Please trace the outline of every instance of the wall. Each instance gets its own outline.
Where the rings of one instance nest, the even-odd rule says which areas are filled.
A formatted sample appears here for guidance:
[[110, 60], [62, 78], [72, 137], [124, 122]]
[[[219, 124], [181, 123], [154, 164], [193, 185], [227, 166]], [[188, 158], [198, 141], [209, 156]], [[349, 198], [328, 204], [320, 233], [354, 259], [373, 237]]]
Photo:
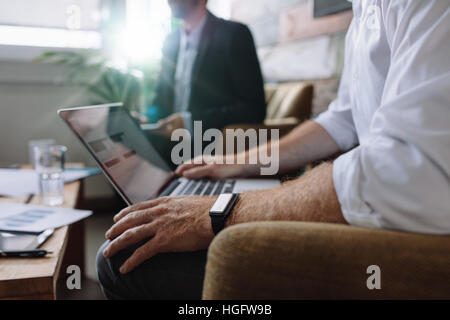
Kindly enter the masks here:
[[[68, 161], [75, 162], [83, 162], [90, 166], [95, 165], [87, 153], [59, 118], [56, 112], [59, 107], [85, 105], [87, 100], [83, 92], [76, 88], [60, 84], [62, 69], [50, 65], [33, 63], [19, 60], [13, 61], [1, 60], [0, 65], [0, 162], [17, 163], [28, 163], [28, 141], [34, 139], [54, 138], [60, 144], [68, 146]], [[88, 178], [86, 186], [86, 193], [91, 197], [104, 197], [112, 194], [111, 188], [102, 176]], [[17, 50], [25, 60], [30, 55], [34, 55], [38, 52], [34, 50], [27, 53], [22, 50]], [[5, 52], [1, 47], [0, 52]]]
[[329, 103], [335, 96], [339, 77], [342, 71], [343, 63], [345, 35], [352, 18], [352, 11], [347, 11], [326, 17], [313, 19], [313, 13], [312, 1], [304, 0], [233, 0], [231, 4], [231, 19], [245, 23], [250, 27], [256, 42], [265, 80], [269, 82], [279, 82], [303, 80], [313, 80], [316, 87], [315, 114], [326, 109]]

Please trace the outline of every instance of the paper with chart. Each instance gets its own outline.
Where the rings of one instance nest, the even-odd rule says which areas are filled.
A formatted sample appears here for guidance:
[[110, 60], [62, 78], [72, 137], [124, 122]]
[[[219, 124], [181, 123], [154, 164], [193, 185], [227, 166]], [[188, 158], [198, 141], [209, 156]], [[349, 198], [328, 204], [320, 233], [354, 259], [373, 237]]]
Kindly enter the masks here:
[[0, 230], [5, 231], [36, 232], [41, 232], [47, 229], [60, 227], [66, 225], [68, 225], [88, 217], [92, 214], [92, 211], [68, 209], [64, 208], [56, 208], [24, 204], [6, 203], [0, 203]]

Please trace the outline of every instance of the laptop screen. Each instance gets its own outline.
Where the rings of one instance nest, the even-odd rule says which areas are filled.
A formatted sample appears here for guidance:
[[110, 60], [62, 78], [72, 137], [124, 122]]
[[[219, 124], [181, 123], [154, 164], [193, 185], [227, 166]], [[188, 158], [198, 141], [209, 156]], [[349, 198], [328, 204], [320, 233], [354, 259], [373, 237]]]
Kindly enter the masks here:
[[146, 137], [144, 133], [134, 121], [124, 108], [117, 104], [110, 105], [61, 110], [60, 115], [67, 123], [89, 151], [122, 196], [127, 199], [129, 205], [156, 198], [163, 190], [162, 190], [173, 177], [173, 173]]

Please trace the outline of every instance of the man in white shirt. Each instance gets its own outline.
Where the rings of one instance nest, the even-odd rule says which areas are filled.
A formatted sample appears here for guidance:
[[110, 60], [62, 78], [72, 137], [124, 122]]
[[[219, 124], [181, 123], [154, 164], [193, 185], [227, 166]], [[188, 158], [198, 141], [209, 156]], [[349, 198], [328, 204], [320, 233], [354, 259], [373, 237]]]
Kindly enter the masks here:
[[[271, 190], [242, 193], [227, 222], [227, 226], [251, 221], [304, 221], [342, 223], [371, 228], [381, 228], [433, 234], [450, 234], [450, 2], [439, 0], [420, 1], [353, 0], [354, 19], [347, 34], [345, 68], [337, 99], [330, 105], [329, 110], [313, 121], [304, 123], [279, 142], [281, 173], [290, 171], [306, 164], [338, 154], [342, 154], [332, 163], [324, 163], [298, 179]], [[116, 224], [108, 231], [107, 238], [113, 240], [105, 247], [104, 256], [111, 260], [118, 251], [149, 237], [154, 236], [123, 261], [120, 272], [126, 274], [158, 253], [202, 250], [208, 247], [214, 237], [208, 212], [215, 201], [214, 197], [161, 198], [125, 209], [115, 217]], [[191, 178], [211, 177], [216, 178], [253, 176], [259, 173], [260, 165], [185, 164], [178, 169], [178, 174]], [[250, 150], [248, 156], [258, 150]]]

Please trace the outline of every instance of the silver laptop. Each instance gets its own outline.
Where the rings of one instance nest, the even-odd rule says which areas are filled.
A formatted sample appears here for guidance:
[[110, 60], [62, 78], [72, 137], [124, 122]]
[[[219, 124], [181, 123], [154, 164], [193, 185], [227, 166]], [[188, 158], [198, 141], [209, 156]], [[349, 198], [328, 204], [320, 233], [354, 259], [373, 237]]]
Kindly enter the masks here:
[[127, 110], [119, 103], [67, 109], [60, 109], [58, 113], [96, 161], [110, 182], [125, 201], [129, 205], [165, 196], [194, 195], [217, 195], [223, 193], [238, 193], [249, 190], [267, 189], [278, 186], [280, 182], [274, 179], [253, 179], [231, 180], [191, 180], [177, 177], [153, 146], [139, 126], [132, 118]]

